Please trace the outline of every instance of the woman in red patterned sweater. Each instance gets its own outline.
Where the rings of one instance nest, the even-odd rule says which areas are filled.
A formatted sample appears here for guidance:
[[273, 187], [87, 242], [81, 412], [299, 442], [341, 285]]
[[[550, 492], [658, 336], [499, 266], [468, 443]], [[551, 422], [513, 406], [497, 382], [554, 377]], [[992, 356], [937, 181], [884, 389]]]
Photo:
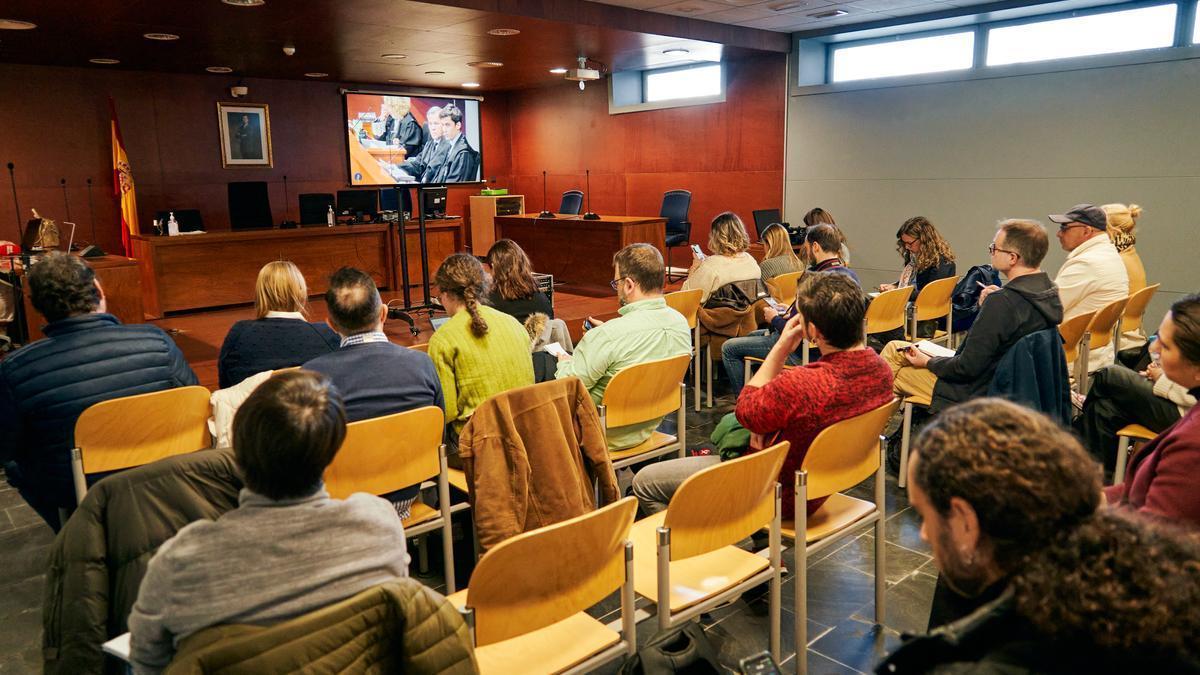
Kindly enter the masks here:
[[[797, 314], [787, 322], [766, 360], [740, 394], [736, 408], [737, 419], [746, 429], [772, 439], [776, 435], [792, 444], [781, 470], [783, 513], [792, 513], [794, 498], [794, 473], [801, 465], [810, 444], [820, 431], [832, 424], [882, 406], [893, 399], [891, 368], [873, 351], [865, 346], [864, 320], [866, 299], [856, 281], [837, 272], [807, 273], [797, 291]], [[664, 509], [680, 484], [689, 476], [721, 460], [717, 455], [672, 460], [650, 465], [637, 474], [632, 487], [645, 513], [652, 514]], [[787, 358], [806, 336], [820, 350], [821, 358], [807, 366], [783, 370]], [[807, 508], [811, 515], [824, 499], [810, 501]]]

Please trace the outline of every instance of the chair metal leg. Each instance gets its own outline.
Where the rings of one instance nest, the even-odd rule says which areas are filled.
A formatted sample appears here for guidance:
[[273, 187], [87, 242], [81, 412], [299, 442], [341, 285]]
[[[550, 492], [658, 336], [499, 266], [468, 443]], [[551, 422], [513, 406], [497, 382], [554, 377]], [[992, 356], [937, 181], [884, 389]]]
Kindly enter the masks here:
[[633, 544], [629, 541], [625, 541], [625, 581], [622, 586], [621, 593], [621, 606], [622, 634], [627, 644], [626, 651], [627, 656], [633, 656], [637, 650], [637, 642], [635, 616], [636, 610], [633, 570]]
[[902, 437], [899, 469], [898, 484], [900, 488], [905, 488], [907, 481], [907, 469], [911, 430], [911, 425], [913, 406], [911, 402], [905, 401], [903, 405]]
[[421, 574], [427, 574], [429, 570], [428, 551], [428, 537], [425, 533], [417, 536], [416, 543], [418, 550], [418, 569]]
[[713, 395], [712, 391], [713, 387], [714, 370], [712, 364], [712, 346], [711, 339], [705, 349], [706, 353], [705, 363], [707, 370], [707, 378], [706, 397], [707, 395], [706, 407], [713, 408]]
[[744, 375], [743, 384], [748, 383], [751, 377], [751, 366], [749, 360], [744, 360]]
[[77, 500], [77, 505], [81, 505], [86, 494], [87, 490], [87, 486], [82, 461], [82, 453], [81, 449], [76, 447], [71, 449], [71, 464], [73, 481]]
[[657, 585], [658, 593], [656, 610], [659, 630], [664, 631], [670, 628], [671, 623], [670, 594], [670, 530], [660, 526], [657, 530], [657, 542], [658, 546], [657, 561], [658, 572]]
[[876, 482], [874, 491], [879, 517], [875, 524], [875, 623], [883, 627], [885, 618], [886, 562], [885, 556], [886, 544], [886, 511], [885, 490], [886, 438], [880, 435], [880, 465], [876, 475]]
[[770, 524], [769, 539], [770, 560], [773, 572], [770, 584], [770, 600], [769, 604], [770, 618], [769, 634], [771, 653], [777, 664], [781, 658], [781, 599], [782, 588], [781, 571], [782, 567], [781, 550], [781, 500], [782, 488], [780, 484], [776, 482], [775, 489], [775, 516]]
[[700, 389], [700, 365], [701, 361], [700, 332], [699, 322], [698, 321], [694, 331], [693, 344], [694, 342], [693, 357], [693, 387], [695, 403], [695, 411], [699, 412], [701, 408]]
[[1075, 368], [1076, 391], [1082, 395], [1086, 396], [1088, 387], [1087, 381], [1088, 377], [1088, 366], [1090, 355], [1090, 332], [1085, 332], [1079, 344]]
[[447, 475], [448, 469], [444, 445], [439, 448], [441, 469], [438, 482], [438, 497], [442, 520], [442, 537], [445, 577], [448, 594], [453, 594], [456, 590], [455, 567], [454, 563], [452, 518], [449, 485]]
[[687, 448], [686, 441], [686, 419], [687, 397], [685, 384], [680, 383], [681, 399], [681, 403], [676, 413], [676, 435], [678, 440], [679, 448], [677, 455], [680, 459], [686, 457]]
[[1129, 437], [1121, 436], [1119, 440], [1116, 462], [1114, 469], [1113, 482], [1114, 485], [1119, 485], [1123, 482], [1128, 456], [1129, 449], [1131, 441]]
[[794, 542], [794, 593], [796, 671], [797, 675], [807, 675], [807, 554], [806, 550], [807, 512], [807, 471], [795, 471], [794, 523], [796, 536]]

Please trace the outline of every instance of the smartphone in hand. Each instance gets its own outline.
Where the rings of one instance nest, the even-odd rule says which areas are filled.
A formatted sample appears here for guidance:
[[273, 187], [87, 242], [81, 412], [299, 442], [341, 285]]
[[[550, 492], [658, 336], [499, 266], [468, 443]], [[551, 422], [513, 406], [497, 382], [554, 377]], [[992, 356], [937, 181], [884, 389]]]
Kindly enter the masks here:
[[702, 261], [706, 257], [701, 250], [700, 246], [697, 244], [692, 244], [690, 247], [692, 251], [695, 258]]

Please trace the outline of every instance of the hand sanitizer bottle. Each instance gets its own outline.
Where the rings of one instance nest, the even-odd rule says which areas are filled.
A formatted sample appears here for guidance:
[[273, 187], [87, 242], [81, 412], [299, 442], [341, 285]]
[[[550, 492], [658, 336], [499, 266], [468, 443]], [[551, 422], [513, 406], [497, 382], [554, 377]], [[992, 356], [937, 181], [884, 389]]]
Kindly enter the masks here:
[[177, 222], [173, 212], [170, 212], [169, 217], [168, 224], [168, 236], [175, 236], [180, 234], [178, 222]]
[[329, 206], [327, 211], [326, 218], [328, 227], [333, 227], [335, 223], [335, 215], [332, 206]]

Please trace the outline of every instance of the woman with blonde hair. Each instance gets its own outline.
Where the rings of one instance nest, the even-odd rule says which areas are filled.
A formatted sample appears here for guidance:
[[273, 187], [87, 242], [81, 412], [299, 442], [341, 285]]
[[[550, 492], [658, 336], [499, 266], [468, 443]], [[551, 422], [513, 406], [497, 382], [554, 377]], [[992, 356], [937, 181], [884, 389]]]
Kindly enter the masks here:
[[903, 223], [897, 232], [897, 250], [904, 263], [904, 268], [898, 281], [893, 284], [881, 284], [879, 288], [884, 291], [913, 286], [913, 298], [930, 282], [955, 276], [956, 272], [955, 256], [950, 246], [928, 219], [920, 216], [910, 218]]
[[1127, 270], [1129, 281], [1129, 293], [1132, 294], [1144, 288], [1147, 284], [1144, 266], [1136, 249], [1136, 223], [1142, 212], [1142, 208], [1135, 204], [1124, 204], [1114, 203], [1101, 206], [1107, 217], [1107, 233], [1120, 254]]
[[508, 390], [535, 383], [529, 348], [529, 338], [523, 326], [511, 316], [482, 303], [488, 296], [488, 282], [480, 261], [470, 254], [457, 253], [448, 257], [438, 269], [434, 281], [438, 292], [437, 297], [450, 319], [431, 336], [428, 350], [442, 386], [447, 423], [451, 432], [448, 445], [454, 452], [458, 435], [472, 413], [485, 399]]
[[794, 252], [788, 232], [781, 224], [773, 223], [763, 231], [762, 238], [765, 248], [765, 254], [760, 267], [764, 283], [772, 278], [786, 273], [797, 272], [804, 270], [804, 265]]
[[682, 290], [700, 289], [702, 293], [701, 303], [706, 302], [710, 294], [729, 283], [761, 279], [762, 273], [758, 264], [748, 252], [749, 238], [743, 223], [734, 212], [723, 212], [712, 221], [708, 242], [709, 256], [698, 254], [693, 248], [693, 261], [687, 278], [682, 286]]
[[247, 377], [265, 371], [298, 366], [313, 358], [337, 349], [341, 338], [324, 322], [308, 322], [306, 318], [308, 293], [304, 277], [292, 262], [280, 260], [268, 263], [261, 268], [256, 281], [255, 304], [256, 319], [239, 321], [232, 326], [221, 347], [218, 363], [219, 388], [226, 388], [237, 384]]

